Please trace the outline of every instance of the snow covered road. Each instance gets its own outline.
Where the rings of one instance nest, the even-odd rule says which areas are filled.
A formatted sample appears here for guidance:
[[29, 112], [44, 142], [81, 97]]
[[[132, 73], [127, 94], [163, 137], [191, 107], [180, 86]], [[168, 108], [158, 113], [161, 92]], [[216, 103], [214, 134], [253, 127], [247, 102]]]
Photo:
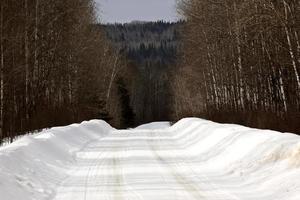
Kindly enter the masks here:
[[191, 118], [182, 120], [170, 127], [167, 123], [154, 123], [129, 130], [115, 130], [102, 121], [93, 121], [71, 126], [51, 129], [36, 136], [28, 136], [11, 145], [0, 149], [0, 192], [2, 200], [47, 200], [109, 200], [113, 199], [122, 200], [179, 200], [183, 199], [212, 200], [300, 200], [300, 137], [295, 135], [252, 129], [236, 125], [223, 125], [200, 119]]

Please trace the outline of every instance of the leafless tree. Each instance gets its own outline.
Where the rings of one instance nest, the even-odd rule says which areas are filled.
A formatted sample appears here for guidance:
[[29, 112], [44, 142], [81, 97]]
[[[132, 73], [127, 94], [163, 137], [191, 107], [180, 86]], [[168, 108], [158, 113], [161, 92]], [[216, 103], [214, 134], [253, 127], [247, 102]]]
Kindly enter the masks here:
[[[299, 46], [300, 2], [296, 0], [289, 1], [283, 0], [278, 1], [264, 0], [224, 0], [220, 1], [196, 0], [182, 0], [178, 8], [180, 12], [186, 18], [186, 25], [182, 32], [184, 39], [184, 47], [182, 51], [184, 59], [179, 65], [179, 69], [174, 76], [178, 83], [193, 83], [185, 85], [174, 84], [176, 118], [193, 115], [215, 119], [221, 121], [238, 122], [253, 126], [277, 128], [279, 120], [283, 125], [287, 120], [286, 130], [296, 129], [300, 128], [297, 124], [300, 108], [299, 75], [300, 66], [299, 57]], [[187, 106], [194, 111], [190, 112], [185, 111]], [[194, 102], [190, 107], [189, 102]]]

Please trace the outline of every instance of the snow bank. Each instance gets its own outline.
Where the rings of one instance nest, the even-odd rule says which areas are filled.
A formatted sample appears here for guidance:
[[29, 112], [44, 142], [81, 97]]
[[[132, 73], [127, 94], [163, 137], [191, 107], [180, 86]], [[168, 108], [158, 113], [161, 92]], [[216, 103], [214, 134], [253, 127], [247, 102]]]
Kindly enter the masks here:
[[75, 124], [65, 127], [59, 127], [50, 129], [33, 136], [26, 136], [7, 146], [0, 148], [0, 200], [35, 200], [48, 199], [55, 195], [55, 188], [61, 181], [67, 177], [70, 166], [74, 165], [74, 154], [88, 144], [96, 141], [107, 135], [112, 128], [106, 122], [94, 120], [95, 121], [84, 122], [80, 124]]
[[300, 136], [289, 133], [284, 133], [268, 130], [263, 130], [248, 128], [243, 126], [230, 124], [220, 124], [205, 120], [193, 118], [189, 118], [180, 121], [168, 130], [174, 133], [178, 143], [178, 149], [184, 149], [177, 151], [173, 151], [173, 155], [185, 157], [183, 162], [192, 163], [192, 171], [200, 176], [197, 177], [211, 180], [214, 188], [223, 189], [228, 193], [234, 196], [232, 199], [267, 200], [300, 200]]

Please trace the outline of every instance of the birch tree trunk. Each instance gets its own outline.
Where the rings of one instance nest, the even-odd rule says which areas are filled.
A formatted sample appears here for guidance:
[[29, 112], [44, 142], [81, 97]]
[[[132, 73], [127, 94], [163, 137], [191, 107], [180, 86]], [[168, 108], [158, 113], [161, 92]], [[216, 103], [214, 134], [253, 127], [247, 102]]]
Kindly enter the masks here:
[[241, 47], [240, 34], [241, 36], [240, 25], [238, 21], [239, 18], [238, 13], [236, 2], [234, 2], [234, 9], [235, 17], [234, 15], [235, 32], [237, 53], [237, 63], [239, 78], [239, 87], [240, 97], [241, 109], [243, 110], [245, 109], [244, 96], [244, 88], [242, 72], [242, 62]]
[[298, 94], [300, 91], [300, 80], [299, 73], [297, 67], [296, 61], [295, 54], [293, 50], [291, 38], [290, 31], [287, 25], [288, 19], [289, 21], [288, 14], [288, 6], [285, 0], [283, 0], [285, 16], [284, 28], [286, 36], [286, 39], [288, 44], [289, 52], [291, 60], [292, 65], [294, 70], [294, 73], [296, 78], [298, 89]]
[[38, 73], [39, 69], [38, 52], [38, 37], [39, 15], [39, 0], [36, 0], [35, 5], [35, 19], [34, 36], [34, 64], [33, 79], [34, 89], [37, 89], [38, 85]]
[[283, 102], [284, 110], [286, 113], [288, 109], [287, 106], [286, 96], [284, 88], [284, 84], [282, 76], [282, 72], [280, 68], [279, 69], [279, 78], [280, 90], [280, 94]]
[[117, 66], [119, 65], [117, 65], [119, 57], [119, 55], [116, 55], [115, 60], [113, 67], [113, 68], [110, 79], [108, 88], [106, 98], [106, 102], [109, 102], [111, 92], [113, 83], [115, 78], [117, 74]]
[[28, 31], [29, 27], [28, 21], [29, 16], [28, 5], [28, 0], [24, 0], [25, 5], [25, 28], [24, 37], [25, 63], [25, 105], [26, 119], [29, 119], [29, 113], [28, 109], [29, 103], [29, 58], [30, 54], [29, 49], [29, 35]]
[[[3, 2], [1, 2], [0, 19], [0, 46], [1, 56], [0, 76], [0, 140], [3, 136], [3, 128], [4, 122], [3, 124], [4, 119], [3, 117], [4, 110], [3, 112], [4, 106], [4, 69], [4, 52], [3, 35], [3, 20], [4, 22], [3, 15], [4, 10], [3, 7]], [[0, 142], [1, 144], [1, 139]]]

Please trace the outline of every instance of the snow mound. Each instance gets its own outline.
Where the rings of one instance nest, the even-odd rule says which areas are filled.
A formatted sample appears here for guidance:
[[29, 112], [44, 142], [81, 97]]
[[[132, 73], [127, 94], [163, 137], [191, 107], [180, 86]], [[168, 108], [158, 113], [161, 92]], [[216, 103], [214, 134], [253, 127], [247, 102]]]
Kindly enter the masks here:
[[92, 120], [94, 121], [85, 122], [64, 127], [59, 127], [50, 129], [33, 136], [26, 136], [7, 146], [0, 148], [0, 200], [35, 200], [49, 199], [55, 195], [55, 187], [68, 176], [68, 172], [70, 167], [75, 164], [76, 160], [74, 158], [77, 152], [82, 148], [90, 143], [103, 137], [109, 133], [109, 130], [114, 130], [108, 124], [102, 121]]

